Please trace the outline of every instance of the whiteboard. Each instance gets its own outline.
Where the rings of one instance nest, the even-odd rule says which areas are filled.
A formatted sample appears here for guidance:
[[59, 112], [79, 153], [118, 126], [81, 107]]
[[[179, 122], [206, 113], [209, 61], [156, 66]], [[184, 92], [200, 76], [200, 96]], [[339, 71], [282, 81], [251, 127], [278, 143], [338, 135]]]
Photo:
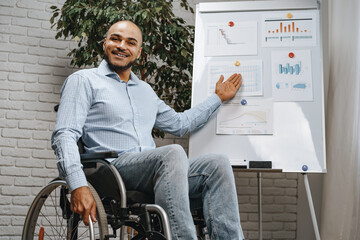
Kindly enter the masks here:
[[204, 127], [190, 135], [189, 146], [189, 158], [208, 153], [222, 153], [228, 155], [233, 166], [248, 166], [249, 161], [272, 161], [272, 169], [280, 169], [284, 172], [326, 172], [325, 137], [322, 45], [320, 16], [318, 3], [314, 1], [253, 1], [249, 2], [197, 3], [196, 10], [194, 63], [192, 89], [192, 107], [207, 99], [214, 89], [214, 82], [221, 71], [227, 74], [237, 68], [244, 78], [241, 92], [230, 102], [223, 104]]

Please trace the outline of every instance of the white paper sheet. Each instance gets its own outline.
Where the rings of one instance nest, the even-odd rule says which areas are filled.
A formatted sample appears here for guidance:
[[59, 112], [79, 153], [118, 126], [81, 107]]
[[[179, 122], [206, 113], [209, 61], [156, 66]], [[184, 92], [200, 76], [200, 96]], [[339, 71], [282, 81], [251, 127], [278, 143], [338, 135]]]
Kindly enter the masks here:
[[273, 134], [273, 102], [268, 99], [261, 100], [247, 99], [247, 105], [222, 105], [217, 114], [216, 134], [243, 134], [247, 135], [266, 134]]
[[[289, 50], [287, 51], [274, 51], [271, 53], [272, 69], [272, 96], [275, 101], [313, 101], [313, 86], [312, 82], [311, 59], [311, 50]], [[293, 58], [288, 57], [290, 53], [293, 53]]]
[[228, 22], [219, 23], [206, 25], [206, 31], [205, 56], [219, 56], [242, 55], [257, 55], [257, 21], [250, 21], [248, 22], [234, 22], [232, 27], [228, 25]]
[[291, 14], [291, 18], [288, 18], [286, 13], [268, 14], [264, 14], [262, 18], [262, 35], [261, 37], [262, 47], [278, 47], [301, 46], [315, 46], [317, 41], [316, 28], [316, 16], [314, 13], [300, 12], [288, 13]]
[[[242, 76], [242, 84], [239, 90], [232, 100], [226, 103], [240, 103], [241, 97], [248, 96], [263, 96], [262, 67], [262, 60], [255, 60], [243, 61], [235, 59], [231, 61], [226, 61], [210, 62], [208, 69], [208, 96], [212, 95], [215, 91], [216, 84], [222, 74], [225, 81], [234, 73], [240, 73]], [[235, 66], [236, 61], [238, 61], [240, 65], [239, 66]]]

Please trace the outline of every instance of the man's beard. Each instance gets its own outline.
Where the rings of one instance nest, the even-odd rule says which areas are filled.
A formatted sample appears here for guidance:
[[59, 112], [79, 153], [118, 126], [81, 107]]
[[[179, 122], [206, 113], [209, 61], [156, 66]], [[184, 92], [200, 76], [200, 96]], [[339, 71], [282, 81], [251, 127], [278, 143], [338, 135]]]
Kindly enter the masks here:
[[124, 71], [130, 68], [134, 65], [135, 61], [134, 59], [134, 61], [130, 61], [127, 65], [123, 66], [119, 66], [112, 64], [110, 60], [109, 59], [108, 54], [107, 56], [105, 53], [104, 58], [107, 62], [109, 66], [110, 69], [116, 72], [117, 71]]

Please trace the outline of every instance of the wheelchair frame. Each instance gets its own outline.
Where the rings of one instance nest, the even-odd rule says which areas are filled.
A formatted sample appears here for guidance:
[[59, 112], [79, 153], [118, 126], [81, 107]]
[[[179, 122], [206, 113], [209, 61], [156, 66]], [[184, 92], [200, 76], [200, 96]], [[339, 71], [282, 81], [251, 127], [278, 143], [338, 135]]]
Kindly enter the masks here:
[[[113, 234], [108, 234], [108, 231], [103, 235], [104, 239], [116, 238], [116, 230], [120, 228], [120, 240], [125, 240], [125, 227], [128, 226], [136, 230], [139, 234], [132, 239], [140, 239], [171, 240], [171, 234], [169, 220], [167, 215], [163, 208], [158, 205], [151, 203], [151, 198], [139, 192], [133, 191], [126, 191], [125, 185], [119, 173], [114, 166], [104, 159], [118, 157], [117, 152], [103, 152], [101, 153], [81, 154], [81, 161], [84, 166], [84, 171], [87, 167], [85, 166], [99, 163], [106, 167], [108, 171], [110, 170], [116, 181], [116, 187], [118, 190], [119, 198], [108, 201], [104, 201], [106, 196], [98, 195], [100, 189], [93, 188], [90, 181], [89, 187], [95, 199], [97, 206], [97, 219], [106, 217], [106, 225], [107, 231], [109, 224], [113, 229]], [[65, 181], [56, 178], [41, 190], [34, 200], [28, 212], [24, 225], [22, 237], [23, 240], [34, 239], [33, 232], [35, 229], [34, 217], [38, 217], [39, 212], [50, 192], [49, 188], [54, 188], [54, 184], [62, 185], [66, 185]], [[67, 215], [70, 210], [69, 201], [61, 207], [63, 216]], [[136, 203], [129, 204], [127, 200], [128, 195], [135, 195], [134, 200]], [[69, 215], [66, 221], [75, 221]], [[77, 232], [75, 237], [69, 237], [72, 239], [77, 239]], [[138, 198], [140, 201], [136, 202]]]

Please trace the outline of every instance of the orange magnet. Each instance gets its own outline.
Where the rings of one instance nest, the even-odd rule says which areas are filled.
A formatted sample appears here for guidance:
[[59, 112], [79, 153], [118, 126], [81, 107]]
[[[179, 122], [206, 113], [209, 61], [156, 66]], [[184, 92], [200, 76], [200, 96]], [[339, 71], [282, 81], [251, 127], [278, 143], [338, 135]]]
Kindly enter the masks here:
[[294, 53], [292, 52], [291, 52], [288, 54], [289, 58], [293, 58], [294, 57]]
[[286, 17], [287, 15], [287, 18], [292, 18], [293, 17], [292, 13], [287, 13]]
[[228, 26], [233, 27], [234, 26], [234, 22], [232, 21], [231, 20], [228, 24]]

